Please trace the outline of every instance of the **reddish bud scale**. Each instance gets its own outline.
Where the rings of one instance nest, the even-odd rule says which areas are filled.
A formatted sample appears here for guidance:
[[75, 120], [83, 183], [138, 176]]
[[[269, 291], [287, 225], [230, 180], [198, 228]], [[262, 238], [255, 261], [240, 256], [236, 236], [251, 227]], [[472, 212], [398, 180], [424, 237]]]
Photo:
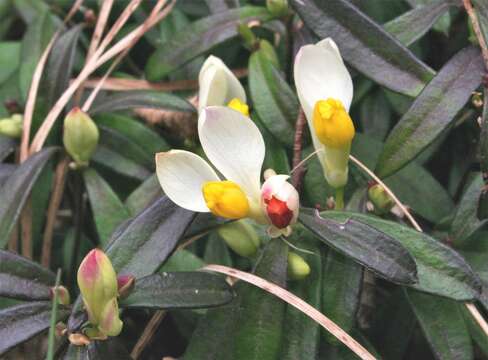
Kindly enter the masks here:
[[264, 199], [267, 206], [266, 208], [267, 214], [273, 225], [280, 229], [286, 228], [290, 223], [293, 217], [293, 213], [288, 207], [285, 201], [280, 200], [273, 196], [269, 199]]

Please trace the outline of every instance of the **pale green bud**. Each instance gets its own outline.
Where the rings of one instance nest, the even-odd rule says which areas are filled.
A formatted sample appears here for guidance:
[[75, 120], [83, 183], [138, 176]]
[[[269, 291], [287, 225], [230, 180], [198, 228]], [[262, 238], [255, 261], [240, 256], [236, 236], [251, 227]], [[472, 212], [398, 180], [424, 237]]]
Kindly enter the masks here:
[[255, 230], [245, 219], [243, 219], [220, 226], [217, 230], [218, 235], [221, 237], [232, 250], [241, 256], [246, 257], [252, 257], [256, 252], [260, 245], [260, 240]]
[[308, 264], [302, 257], [295, 253], [289, 251], [288, 256], [288, 267], [287, 269], [288, 277], [293, 280], [300, 280], [306, 278], [310, 273], [310, 268]]
[[266, 6], [271, 15], [275, 16], [276, 17], [281, 17], [288, 14], [289, 11], [288, 2], [287, 0], [267, 0], [266, 2]]
[[379, 215], [387, 214], [391, 210], [394, 205], [394, 201], [388, 194], [382, 186], [378, 184], [375, 184], [368, 189], [368, 197], [373, 204], [375, 213]]
[[97, 126], [89, 116], [77, 107], [74, 107], [66, 117], [64, 121], [64, 125], [63, 142], [66, 150], [73, 159], [78, 167], [82, 167], [87, 166], [91, 157], [97, 148], [99, 137], [99, 132]]
[[20, 138], [22, 133], [23, 121], [23, 116], [19, 114], [14, 114], [9, 118], [5, 118], [0, 120], [0, 134], [13, 138]]

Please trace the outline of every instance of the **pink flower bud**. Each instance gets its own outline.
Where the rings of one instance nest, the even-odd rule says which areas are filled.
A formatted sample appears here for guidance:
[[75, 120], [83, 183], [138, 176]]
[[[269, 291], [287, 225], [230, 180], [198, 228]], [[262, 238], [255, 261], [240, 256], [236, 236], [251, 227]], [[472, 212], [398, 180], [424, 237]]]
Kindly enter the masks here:
[[272, 225], [268, 231], [272, 237], [276, 237], [280, 235], [288, 235], [291, 233], [291, 229], [290, 225], [296, 223], [299, 210], [299, 195], [295, 188], [286, 180], [290, 177], [286, 175], [276, 175], [268, 178], [264, 183], [261, 189], [261, 195], [265, 212]]
[[121, 275], [117, 276], [117, 282], [118, 288], [119, 298], [124, 298], [129, 295], [132, 290], [133, 290], [135, 283], [135, 277], [131, 275]]
[[50, 288], [51, 296], [53, 299], [57, 291], [57, 299], [59, 304], [66, 305], [66, 306], [70, 304], [70, 295], [68, 290], [63, 286], [57, 286]]

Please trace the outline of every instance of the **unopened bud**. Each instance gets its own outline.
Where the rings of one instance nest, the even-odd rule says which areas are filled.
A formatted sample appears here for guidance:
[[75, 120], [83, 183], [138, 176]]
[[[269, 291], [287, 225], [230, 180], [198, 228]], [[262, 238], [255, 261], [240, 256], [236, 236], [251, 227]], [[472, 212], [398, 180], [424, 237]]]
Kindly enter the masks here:
[[124, 298], [128, 296], [133, 289], [135, 285], [135, 277], [131, 275], [121, 275], [117, 276], [117, 281], [119, 298]]
[[293, 280], [300, 280], [306, 278], [310, 272], [310, 268], [308, 264], [302, 257], [297, 254], [293, 252], [288, 252], [288, 265], [287, 269], [288, 277]]
[[220, 226], [217, 230], [218, 235], [222, 238], [231, 249], [239, 255], [245, 257], [252, 257], [256, 252], [260, 245], [260, 240], [254, 228], [248, 223], [246, 219], [243, 219]]
[[51, 293], [51, 297], [53, 298], [55, 293], [57, 293], [57, 299], [59, 304], [64, 305], [66, 306], [70, 304], [70, 295], [68, 290], [63, 286], [56, 286], [58, 287], [53, 287], [50, 289]]
[[375, 213], [379, 215], [383, 215], [387, 213], [391, 210], [394, 205], [394, 201], [380, 184], [375, 184], [368, 189], [368, 196], [370, 200], [373, 204]]
[[256, 37], [250, 28], [248, 24], [244, 23], [240, 23], [239, 25], [238, 23], [237, 29], [239, 34], [242, 38], [246, 47], [251, 50], [257, 47], [258, 41]]
[[15, 114], [8, 118], [0, 119], [0, 134], [13, 138], [20, 138], [22, 133], [23, 121], [23, 116], [19, 114]]
[[288, 1], [286, 0], [266, 0], [266, 6], [271, 15], [275, 16], [276, 17], [281, 17], [287, 15], [289, 10], [288, 5]]
[[65, 148], [68, 153], [74, 160], [78, 168], [81, 167], [87, 166], [91, 157], [97, 148], [99, 136], [98, 128], [91, 118], [79, 108], [75, 107], [67, 115], [64, 121], [64, 127], [63, 140]]

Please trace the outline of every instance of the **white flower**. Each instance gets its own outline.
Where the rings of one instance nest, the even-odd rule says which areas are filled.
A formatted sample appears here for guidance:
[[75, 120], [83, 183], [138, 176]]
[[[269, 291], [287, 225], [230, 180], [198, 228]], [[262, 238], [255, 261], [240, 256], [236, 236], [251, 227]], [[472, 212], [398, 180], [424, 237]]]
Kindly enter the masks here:
[[208, 106], [226, 106], [234, 100], [235, 104], [237, 100], [242, 104], [246, 104], [246, 95], [243, 87], [237, 78], [228, 67], [224, 64], [222, 60], [212, 55], [207, 58], [202, 67], [199, 74], [199, 103], [198, 107], [199, 113]]
[[308, 122], [312, 136], [313, 143], [316, 150], [321, 150], [319, 157], [326, 179], [330, 185], [336, 188], [341, 188], [346, 184], [348, 175], [348, 160], [351, 142], [355, 132], [353, 123], [348, 114], [353, 95], [353, 86], [351, 77], [343, 61], [337, 46], [332, 39], [327, 38], [314, 45], [305, 45], [299, 51], [296, 57], [294, 67], [294, 75], [298, 96]]
[[[249, 217], [259, 223], [271, 225], [271, 235], [289, 234], [290, 230], [289, 226], [296, 221], [298, 209], [298, 194], [294, 188], [286, 182], [287, 175], [276, 175], [267, 180], [261, 189], [261, 170], [265, 154], [265, 146], [263, 138], [257, 127], [250, 119], [239, 112], [227, 107], [217, 106], [210, 106], [201, 111], [198, 122], [198, 131], [201, 144], [208, 159], [224, 178], [223, 180], [204, 159], [193, 153], [181, 150], [173, 150], [156, 154], [156, 170], [159, 181], [166, 195], [179, 206], [197, 212], [211, 212], [218, 216], [233, 219]], [[266, 202], [274, 198], [294, 208], [288, 208], [292, 215], [287, 223], [281, 217], [277, 223], [268, 212], [269, 206]]]

